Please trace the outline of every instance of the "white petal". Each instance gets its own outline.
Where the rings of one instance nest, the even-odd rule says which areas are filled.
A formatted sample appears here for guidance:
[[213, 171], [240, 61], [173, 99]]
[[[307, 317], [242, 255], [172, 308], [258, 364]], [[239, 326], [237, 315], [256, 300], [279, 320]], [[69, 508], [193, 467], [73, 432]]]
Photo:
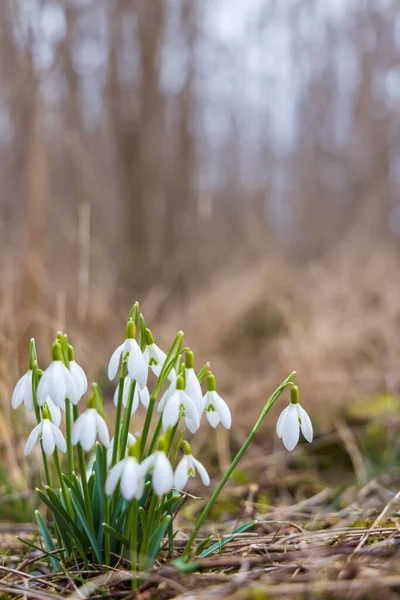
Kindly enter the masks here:
[[167, 400], [174, 394], [172, 393], [171, 392], [171, 385], [164, 393], [159, 402], [157, 409], [158, 412], [162, 412], [164, 410]]
[[81, 366], [75, 361], [70, 361], [70, 371], [73, 378], [79, 394], [81, 398], [86, 392], [88, 384], [87, 383], [87, 378], [85, 373]]
[[144, 389], [140, 389], [139, 387], [139, 397], [141, 402], [146, 409], [148, 408], [150, 400], [150, 396], [148, 388], [147, 389], [147, 385]]
[[154, 358], [157, 362], [157, 364], [154, 364], [150, 365], [151, 368], [153, 372], [157, 377], [160, 375], [161, 371], [166, 359], [167, 355], [155, 344], [154, 344], [149, 348], [151, 348], [150, 353], [150, 357]]
[[37, 441], [40, 432], [42, 428], [42, 423], [39, 423], [32, 431], [29, 436], [25, 446], [24, 453], [25, 457], [26, 456], [31, 452], [35, 445]]
[[26, 377], [24, 395], [24, 402], [26, 409], [30, 412], [33, 410], [34, 406], [33, 398], [32, 383], [33, 371], [29, 370]]
[[175, 471], [174, 477], [174, 481], [173, 485], [175, 489], [179, 491], [183, 490], [187, 483], [188, 479], [188, 469], [189, 471], [187, 455], [185, 455], [179, 463]]
[[47, 406], [49, 410], [52, 422], [58, 427], [60, 426], [61, 420], [61, 411], [59, 407], [52, 402], [52, 400], [48, 397], [46, 401]]
[[146, 386], [148, 374], [148, 368], [145, 360], [139, 346], [135, 340], [128, 340], [131, 342], [129, 345], [128, 372], [131, 378], [137, 381], [141, 389], [142, 389]]
[[25, 389], [25, 385], [27, 377], [29, 372], [27, 372], [19, 379], [14, 389], [12, 396], [11, 404], [14, 409], [18, 408], [20, 406], [24, 399]]
[[177, 422], [179, 418], [180, 406], [180, 398], [178, 392], [175, 392], [172, 396], [168, 401], [163, 411], [162, 416], [162, 422], [163, 430], [166, 431], [170, 425], [172, 428]]
[[119, 387], [119, 384], [118, 384], [115, 390], [113, 398], [114, 405], [117, 406], [118, 404]]
[[290, 405], [283, 410], [278, 419], [276, 427], [276, 432], [279, 438], [282, 438], [282, 426], [285, 419], [285, 417], [289, 409], [289, 408]]
[[64, 374], [64, 368], [66, 368], [62, 361], [53, 361], [46, 371], [43, 377], [45, 377], [48, 373], [48, 394], [52, 400], [55, 404], [61, 407], [65, 400], [66, 394], [66, 384]]
[[98, 434], [99, 439], [102, 445], [106, 448], [108, 448], [110, 444], [110, 439], [108, 429], [105, 421], [96, 411], [95, 415]]
[[203, 413], [202, 412], [203, 402], [203, 397], [200, 384], [195, 373], [193, 368], [185, 368], [186, 378], [186, 383], [185, 392], [190, 398], [196, 407], [199, 414]]
[[208, 420], [211, 426], [215, 429], [218, 425], [220, 422], [220, 418], [219, 414], [215, 411], [207, 411], [206, 414]]
[[134, 497], [136, 490], [139, 471], [139, 466], [135, 458], [132, 457], [128, 457], [125, 462], [124, 468], [121, 477], [121, 494], [126, 500], [130, 500]]
[[87, 452], [91, 450], [95, 443], [96, 439], [96, 415], [97, 411], [94, 409], [87, 409], [85, 413], [86, 417], [85, 427], [81, 426], [80, 431], [80, 442], [83, 449]]
[[113, 380], [117, 374], [120, 358], [125, 346], [125, 342], [118, 346], [117, 348], [113, 353], [110, 359], [108, 367], [108, 376], [109, 380]]
[[301, 423], [300, 424], [301, 430], [306, 440], [311, 443], [313, 439], [313, 429], [311, 421], [306, 411], [298, 403], [298, 415], [300, 419]]
[[53, 455], [55, 448], [55, 442], [53, 432], [51, 427], [51, 423], [48, 419], [44, 419], [42, 429], [42, 444], [44, 452], [49, 456]]
[[121, 476], [121, 474], [125, 464], [125, 460], [122, 460], [115, 465], [110, 471], [107, 477], [105, 488], [106, 494], [109, 495], [113, 493]]
[[43, 374], [39, 382], [37, 390], [37, 401], [39, 406], [43, 406], [49, 394], [48, 393], [48, 389], [49, 375], [47, 371], [47, 369]]
[[210, 486], [210, 478], [205, 468], [200, 461], [199, 461], [193, 457], [193, 462], [199, 474], [204, 485], [208, 486], [209, 484]]
[[196, 426], [195, 432], [199, 428], [200, 424], [200, 419], [199, 414], [196, 407], [194, 403], [191, 399], [182, 389], [178, 391], [180, 398], [180, 404], [183, 404], [185, 409], [185, 416], [191, 421], [193, 421], [195, 428]]
[[221, 423], [226, 429], [230, 429], [232, 420], [230, 410], [226, 402], [219, 396], [216, 391], [214, 394], [214, 404], [215, 408], [219, 415]]
[[289, 409], [285, 416], [282, 427], [281, 431], [282, 435], [282, 440], [285, 447], [290, 451], [294, 449], [298, 442], [299, 438], [300, 429], [298, 419], [298, 415], [296, 405], [290, 403]]
[[139, 386], [136, 382], [135, 385], [134, 394], [132, 404], [131, 416], [135, 413], [138, 408], [139, 404]]
[[67, 449], [66, 444], [64, 437], [59, 429], [52, 423], [50, 423], [51, 428], [56, 446], [60, 449], [61, 452], [66, 452]]
[[69, 400], [74, 405], [78, 403], [81, 397], [77, 386], [71, 373], [65, 365], [63, 365], [63, 373], [65, 382], [66, 392], [66, 396]]
[[86, 427], [86, 413], [83, 413], [83, 414], [79, 416], [77, 420], [75, 421], [72, 432], [72, 441], [73, 445], [76, 445], [80, 439], [81, 431], [81, 429]]
[[157, 453], [154, 469], [152, 476], [152, 486], [156, 494], [160, 497], [171, 490], [173, 482], [173, 471], [170, 462], [166, 456], [165, 453], [161, 451]]

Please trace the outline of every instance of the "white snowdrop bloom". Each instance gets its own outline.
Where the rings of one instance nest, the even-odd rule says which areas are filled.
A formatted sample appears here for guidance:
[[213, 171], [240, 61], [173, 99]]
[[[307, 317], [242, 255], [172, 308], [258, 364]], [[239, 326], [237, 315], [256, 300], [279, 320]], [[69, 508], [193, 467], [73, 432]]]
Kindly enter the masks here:
[[[167, 357], [166, 353], [162, 350], [154, 343], [154, 339], [150, 330], [146, 328], [146, 345], [145, 349], [143, 353], [146, 362], [156, 376], [159, 377], [164, 364]], [[177, 375], [175, 370], [176, 369], [172, 368], [168, 376], [168, 378], [171, 382], [175, 380]]]
[[80, 395], [74, 381], [73, 377], [68, 369], [62, 361], [62, 352], [60, 344], [57, 342], [53, 344], [52, 355], [52, 362], [43, 374], [39, 382], [37, 393], [38, 405], [43, 406], [48, 396], [59, 408], [64, 408], [66, 397], [73, 404], [77, 404], [80, 398]]
[[168, 399], [172, 397], [176, 390], [176, 379], [170, 383], [170, 385], [161, 398], [157, 408], [158, 413], [163, 411], [168, 400]]
[[[107, 450], [107, 465], [110, 466], [112, 462], [112, 458], [114, 443], [114, 436], [111, 440], [110, 445]], [[127, 443], [125, 455], [128, 453], [128, 448], [133, 444], [136, 442], [136, 438], [130, 433], [128, 433]]]
[[[139, 385], [135, 385], [134, 395], [133, 398], [131, 416], [135, 413], [139, 405], [139, 400], [147, 410], [149, 404], [150, 398], [150, 393], [146, 385], [142, 390]], [[130, 385], [133, 380], [128, 374], [124, 380], [124, 387], [123, 391], [122, 404], [124, 408], [126, 407], [129, 395], [130, 389]], [[114, 404], [116, 407], [118, 403], [119, 387], [119, 383], [113, 396]]]
[[112, 495], [119, 481], [121, 482], [121, 495], [127, 500], [132, 500], [132, 498], [140, 499], [143, 494], [144, 488], [145, 476], [141, 467], [136, 458], [131, 456], [128, 456], [116, 464], [110, 471], [107, 477], [105, 489], [107, 495]]
[[227, 404], [219, 395], [216, 390], [215, 378], [211, 373], [208, 377], [208, 390], [204, 396], [203, 403], [204, 401], [204, 409], [211, 427], [216, 428], [220, 422], [226, 429], [230, 429], [232, 420], [230, 410]]
[[276, 430], [278, 437], [282, 439], [283, 443], [287, 450], [292, 451], [298, 443], [301, 430], [306, 440], [311, 443], [313, 439], [313, 429], [311, 421], [306, 411], [301, 406], [298, 401], [298, 390], [297, 386], [292, 386], [291, 391], [291, 401], [288, 407], [285, 408], [280, 415], [277, 423]]
[[30, 413], [34, 407], [33, 401], [32, 382], [33, 371], [30, 368], [18, 381], [15, 387], [12, 395], [11, 404], [14, 409], [18, 408], [23, 402], [26, 408]]
[[106, 424], [103, 418], [99, 414], [94, 406], [95, 406], [95, 400], [93, 396], [89, 400], [87, 410], [81, 415], [78, 418], [74, 424], [72, 432], [72, 442], [74, 446], [79, 442], [86, 452], [90, 451], [95, 443], [97, 434], [102, 445], [106, 448], [108, 448], [110, 444], [109, 432]]
[[130, 377], [138, 382], [140, 388], [142, 389], [146, 386], [148, 373], [148, 367], [145, 359], [135, 338], [136, 328], [133, 321], [129, 321], [127, 325], [125, 341], [114, 351], [109, 362], [108, 369], [108, 376], [110, 380], [114, 379], [117, 373], [120, 359], [127, 351], [129, 354], [127, 366]]
[[162, 424], [164, 431], [173, 426], [177, 423], [180, 417], [185, 417], [186, 426], [193, 433], [197, 431], [200, 425], [200, 418], [196, 406], [183, 389], [184, 385], [183, 378], [179, 376], [176, 381], [176, 391], [171, 396], [166, 399], [162, 414]]
[[210, 485], [210, 478], [204, 466], [196, 459], [192, 455], [190, 446], [186, 441], [184, 444], [184, 456], [178, 465], [175, 471], [173, 486], [176, 490], [181, 491], [186, 485], [189, 477], [195, 477], [197, 471], [199, 474], [204, 485]]
[[203, 411], [203, 396], [199, 380], [198, 379], [194, 370], [194, 354], [190, 351], [186, 351], [185, 370], [185, 391], [195, 405], [198, 411], [200, 418]]
[[61, 452], [66, 452], [66, 442], [61, 432], [56, 425], [53, 424], [48, 417], [49, 415], [46, 409], [44, 409], [43, 414], [44, 418], [31, 432], [25, 445], [24, 454], [27, 455], [31, 452], [40, 436], [41, 438], [43, 449], [46, 454], [50, 456], [54, 453], [56, 447], [60, 449]]
[[141, 466], [143, 470], [152, 470], [152, 487], [157, 496], [161, 497], [172, 489], [173, 485], [173, 470], [171, 464], [164, 451], [164, 450], [159, 449], [144, 460]]
[[74, 350], [72, 346], [68, 344], [69, 362], [69, 369], [75, 383], [77, 390], [79, 394], [80, 398], [86, 393], [88, 385], [87, 380], [86, 374], [80, 365], [75, 361], [74, 354]]

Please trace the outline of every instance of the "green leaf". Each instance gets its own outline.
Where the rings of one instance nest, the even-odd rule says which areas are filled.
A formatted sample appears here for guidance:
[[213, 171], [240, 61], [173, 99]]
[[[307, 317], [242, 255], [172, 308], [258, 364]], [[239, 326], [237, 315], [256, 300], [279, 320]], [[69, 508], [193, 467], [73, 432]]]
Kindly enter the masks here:
[[89, 540], [98, 563], [101, 564], [103, 563], [103, 558], [101, 550], [97, 542], [97, 540], [87, 520], [86, 516], [74, 494], [72, 494], [71, 498], [75, 510], [81, 522], [84, 529]]
[[202, 382], [207, 375], [209, 371], [210, 363], [208, 362], [207, 361], [200, 371], [197, 376], [200, 383], [202, 383]]
[[166, 359], [162, 368], [156, 385], [153, 391], [152, 396], [156, 397], [159, 390], [167, 378], [173, 367], [180, 353], [182, 346], [183, 336], [183, 332], [179, 331], [173, 342], [167, 355]]
[[139, 313], [139, 302], [136, 301], [131, 310], [128, 316], [128, 320], [132, 320], [135, 324], [136, 326]]
[[[48, 552], [52, 552], [56, 550], [55, 546], [50, 533], [46, 524], [43, 518], [38, 510], [36, 510], [35, 513], [36, 520], [43, 538], [44, 543], [45, 547]], [[53, 556], [49, 556], [49, 559], [54, 570], [59, 571], [61, 567], [58, 559]]]
[[205, 549], [211, 541], [213, 536], [211, 535], [210, 535], [199, 543], [195, 551], [195, 556], [201, 556], [201, 552], [205, 550]]
[[188, 559], [184, 558], [185, 557], [181, 557], [172, 561], [171, 560], [172, 567], [173, 566], [178, 570], [183, 573], [191, 573], [197, 570], [199, 565], [199, 562], [195, 560], [196, 561], [190, 561], [189, 563]]
[[141, 526], [142, 528], [142, 532], [146, 531], [147, 525], [147, 516], [146, 512], [144, 508], [140, 506], [138, 510], [139, 510], [139, 514]]
[[95, 482], [92, 499], [92, 507], [95, 529], [98, 529], [98, 534], [97, 539], [100, 546], [102, 546], [104, 531], [101, 525], [105, 518], [105, 508], [104, 504], [105, 500], [105, 483], [104, 479], [105, 467], [105, 462], [103, 448], [99, 443], [96, 443], [96, 459], [94, 464]]
[[215, 543], [205, 550], [204, 550], [197, 556], [204, 558], [208, 556], [212, 553], [220, 549], [224, 546], [231, 541], [241, 533], [245, 531], [254, 526], [258, 522], [255, 520], [246, 523], [242, 525], [238, 528], [234, 530], [231, 534], [220, 539]]
[[146, 325], [145, 320], [142, 314], [140, 314], [140, 347], [142, 352], [144, 351], [146, 344]]
[[76, 497], [80, 499], [81, 504], [83, 508], [85, 508], [85, 504], [82, 489], [78, 482], [76, 475], [73, 473], [73, 479], [75, 475], [75, 479], [71, 480], [64, 474], [63, 473], [63, 478], [68, 488], [74, 491], [76, 495]]
[[148, 568], [151, 566], [159, 551], [162, 540], [164, 537], [169, 524], [173, 518], [169, 515], [166, 515], [162, 520], [159, 526], [158, 526], [151, 539], [149, 551], [149, 557], [151, 560], [151, 564], [146, 566]]
[[121, 542], [127, 547], [129, 548], [130, 544], [130, 541], [124, 536], [112, 527], [106, 523], [102, 523], [102, 527], [112, 536]]

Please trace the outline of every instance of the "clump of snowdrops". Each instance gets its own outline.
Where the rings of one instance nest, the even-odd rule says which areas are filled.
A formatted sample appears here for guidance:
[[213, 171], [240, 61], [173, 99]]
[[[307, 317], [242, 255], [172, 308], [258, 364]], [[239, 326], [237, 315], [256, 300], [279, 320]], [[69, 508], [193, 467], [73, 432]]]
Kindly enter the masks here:
[[[57, 570], [73, 561], [78, 568], [88, 569], [92, 563], [113, 566], [121, 556], [131, 560], [133, 588], [137, 586], [141, 572], [151, 567], [162, 549], [173, 556], [176, 531], [174, 519], [186, 498], [184, 491], [190, 477], [199, 476], [205, 487], [211, 483], [204, 465], [194, 456], [186, 438], [188, 432], [193, 436], [199, 428], [204, 413], [211, 427], [231, 428], [231, 412], [216, 390], [216, 381], [208, 362], [196, 373], [193, 352], [183, 346], [183, 332], [178, 332], [167, 354], [157, 346], [136, 302], [129, 315], [124, 341], [112, 354], [108, 367], [108, 378], [113, 381], [119, 373], [119, 381], [114, 394], [115, 414], [112, 440], [105, 417], [103, 395], [95, 382], [86, 402], [83, 398], [88, 388], [86, 374], [75, 360], [74, 351], [65, 334], [59, 332], [52, 347], [52, 361], [44, 372], [39, 368], [34, 340], [31, 340], [29, 368], [16, 385], [12, 398], [13, 408], [24, 404], [26, 411], [34, 411], [37, 423], [26, 441], [25, 454], [30, 454], [36, 446], [41, 450], [44, 486], [36, 492], [53, 517], [49, 524], [37, 510], [36, 518], [52, 569]], [[265, 417], [285, 388], [291, 388], [291, 402], [278, 419], [277, 432], [290, 451], [298, 444], [300, 428], [311, 443], [313, 433], [310, 419], [298, 402], [298, 389], [292, 381], [293, 372], [271, 395], [252, 431], [214, 491], [189, 536], [183, 552], [184, 561], [195, 555], [205, 555], [211, 550], [210, 539], [194, 549], [197, 534], [220, 492], [249, 445]], [[144, 426], [139, 435], [131, 433], [131, 421], [138, 409], [145, 410]], [[232, 533], [237, 534], [255, 523], [251, 521]], [[154, 386], [149, 390], [149, 370], [153, 373]]]

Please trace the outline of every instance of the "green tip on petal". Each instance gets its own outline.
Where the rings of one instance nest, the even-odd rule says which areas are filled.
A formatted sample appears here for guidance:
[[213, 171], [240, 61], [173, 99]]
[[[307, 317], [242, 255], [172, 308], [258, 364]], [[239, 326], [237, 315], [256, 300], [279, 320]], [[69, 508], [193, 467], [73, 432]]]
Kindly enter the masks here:
[[194, 366], [194, 355], [192, 351], [188, 350], [186, 351], [185, 362], [185, 367], [188, 368], [193, 368]]
[[42, 419], [50, 419], [50, 414], [48, 409], [46, 405], [43, 407], [42, 414]]
[[88, 400], [88, 409], [97, 409], [97, 401], [95, 391], [94, 393], [93, 391]]
[[178, 376], [176, 380], [176, 389], [179, 390], [184, 390], [185, 386], [183, 377], [182, 376]]
[[52, 348], [52, 361], [62, 361], [62, 348], [60, 342], [57, 341], [53, 343]]
[[134, 339], [136, 336], [136, 326], [134, 322], [130, 319], [127, 324], [126, 329], [125, 339]]
[[72, 345], [70, 344], [68, 344], [68, 357], [70, 362], [75, 360], [74, 353], [74, 349]]
[[166, 446], [166, 439], [164, 435], [163, 435], [158, 439], [157, 446], [157, 451], [160, 451], [165, 452]]
[[214, 375], [210, 373], [207, 378], [207, 389], [209, 392], [214, 391], [216, 391], [216, 380]]
[[299, 390], [297, 386], [295, 385], [293, 385], [290, 390], [290, 400], [291, 404], [298, 404], [299, 402]]
[[150, 345], [154, 344], [154, 339], [151, 331], [149, 330], [151, 329], [146, 328], [146, 345]]
[[183, 446], [184, 454], [187, 455], [191, 455], [192, 453], [190, 444], [186, 441], [183, 442]]

